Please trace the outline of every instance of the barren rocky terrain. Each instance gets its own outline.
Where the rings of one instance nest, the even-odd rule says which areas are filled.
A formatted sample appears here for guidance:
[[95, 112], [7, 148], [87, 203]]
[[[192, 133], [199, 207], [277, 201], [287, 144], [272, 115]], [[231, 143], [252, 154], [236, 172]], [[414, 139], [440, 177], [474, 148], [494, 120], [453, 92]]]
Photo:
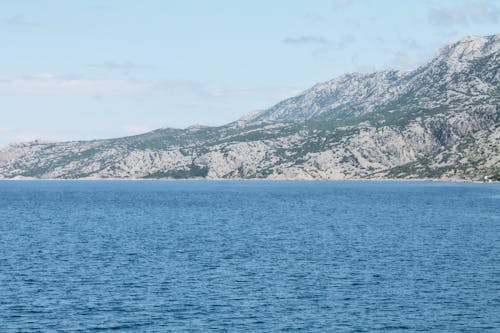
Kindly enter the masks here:
[[500, 60], [500, 35], [467, 37], [442, 49], [427, 63], [412, 71], [385, 71], [367, 74], [348, 74], [314, 86], [301, 94], [281, 102], [269, 109], [220, 127], [192, 127], [185, 129], [164, 128], [140, 135], [115, 139], [66, 142], [34, 142], [14, 144], [0, 149], [0, 178], [8, 179], [19, 178], [61, 179], [76, 178], [116, 178], [125, 179], [146, 178], [267, 179], [417, 179], [480, 180], [500, 178]]

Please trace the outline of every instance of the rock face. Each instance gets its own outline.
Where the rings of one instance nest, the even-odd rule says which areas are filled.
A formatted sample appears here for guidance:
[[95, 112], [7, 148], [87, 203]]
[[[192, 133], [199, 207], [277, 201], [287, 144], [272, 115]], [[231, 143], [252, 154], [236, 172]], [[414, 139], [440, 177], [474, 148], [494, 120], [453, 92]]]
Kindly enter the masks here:
[[422, 178], [479, 180], [500, 178], [500, 34], [486, 37], [468, 37], [444, 48], [430, 62], [410, 72], [385, 71], [368, 74], [348, 74], [327, 82], [318, 84], [297, 96], [283, 101], [268, 110], [246, 116], [240, 120], [220, 127], [193, 127], [186, 129], [161, 129], [140, 135], [116, 139], [75, 142], [14, 144], [0, 150], [0, 178], [32, 177], [39, 178], [124, 178], [291, 179], [339, 179]]

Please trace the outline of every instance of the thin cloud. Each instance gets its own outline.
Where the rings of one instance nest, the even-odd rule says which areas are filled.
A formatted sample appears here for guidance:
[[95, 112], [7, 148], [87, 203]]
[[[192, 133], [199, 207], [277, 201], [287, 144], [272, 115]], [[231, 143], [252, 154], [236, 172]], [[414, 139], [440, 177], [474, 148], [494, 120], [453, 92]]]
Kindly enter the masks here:
[[335, 5], [343, 7], [347, 6], [352, 4], [354, 0], [336, 0], [334, 1]]
[[76, 93], [93, 93], [97, 92], [120, 93], [128, 93], [135, 92], [145, 89], [142, 85], [131, 80], [111, 79], [101, 79], [89, 78], [81, 76], [64, 76], [49, 74], [39, 74], [35, 75], [28, 75], [20, 77], [4, 78], [0, 80], [0, 91], [6, 91], [12, 93], [45, 94]]
[[0, 128], [0, 135], [12, 132], [14, 130], [11, 128], [7, 128], [3, 127], [5, 128]]
[[39, 26], [39, 23], [28, 20], [23, 17], [25, 16], [19, 15], [15, 15], [10, 17], [6, 18], [0, 20], [0, 24], [7, 26], [14, 27], [35, 27]]
[[210, 98], [214, 95], [200, 83], [194, 81], [175, 79], [153, 80], [140, 80], [131, 78], [123, 79], [109, 79], [97, 78], [75, 75], [36, 74], [19, 77], [0, 77], [0, 92], [16, 93], [21, 94], [85, 94], [93, 96], [101, 96], [109, 94], [118, 95], [149, 94], [157, 94], [165, 97], [174, 98]]
[[348, 34], [339, 37], [337, 40], [331, 41], [321, 36], [307, 35], [296, 37], [288, 37], [282, 40], [283, 43], [291, 45], [295, 45], [299, 46], [304, 45], [310, 45], [315, 47], [312, 51], [312, 55], [317, 56], [323, 55], [328, 53], [332, 51], [336, 51], [341, 50], [347, 47], [355, 41], [355, 36]]
[[467, 7], [469, 13], [469, 17], [472, 21], [477, 22], [481, 22], [485, 21], [491, 23], [498, 23], [500, 15], [500, 10], [495, 3], [491, 2], [482, 2], [480, 3], [470, 3]]
[[328, 45], [329, 41], [321, 36], [305, 35], [306, 36], [292, 37], [287, 37], [282, 40], [283, 43], [291, 45]]
[[140, 134], [148, 132], [152, 130], [152, 129], [147, 126], [142, 125], [138, 124], [130, 124], [123, 127], [123, 131], [128, 134]]
[[387, 65], [387, 68], [394, 69], [404, 70], [408, 70], [413, 68], [416, 67], [416, 62], [408, 53], [400, 51], [397, 51], [392, 53], [392, 58]]
[[94, 64], [87, 65], [90, 67], [111, 70], [117, 70], [126, 71], [135, 70], [152, 69], [157, 68], [153, 66], [136, 64], [132, 62], [126, 62], [122, 63], [111, 61], [103, 61], [105, 62]]
[[335, 51], [343, 50], [344, 49], [356, 41], [355, 37], [352, 35], [343, 35], [336, 40], [313, 50], [313, 55], [318, 56], [330, 53], [330, 52]]
[[306, 14], [302, 16], [302, 18], [305, 21], [309, 23], [315, 24], [318, 23], [323, 23], [327, 21], [327, 19], [325, 16], [309, 13]]
[[204, 85], [198, 82], [186, 80], [162, 80], [164, 81], [155, 82], [152, 86], [155, 90], [166, 96], [177, 97], [194, 98], [198, 98], [205, 99], [214, 97], [214, 94], [207, 89], [206, 89]]
[[31, 134], [25, 133], [16, 129], [12, 128], [0, 128], [0, 148], [1, 148], [10, 144], [22, 142], [28, 142], [33, 141], [39, 139], [39, 136], [38, 136]]
[[93, 11], [111, 10], [112, 8], [112, 6], [108, 5], [104, 5], [100, 4], [102, 5], [94, 5], [85, 7], [85, 9]]
[[473, 1], [471, 2], [467, 2], [460, 6], [451, 7], [429, 8], [428, 15], [429, 22], [434, 25], [446, 27], [455, 26], [464, 26], [473, 23], [499, 23], [500, 11], [496, 4], [490, 1]]

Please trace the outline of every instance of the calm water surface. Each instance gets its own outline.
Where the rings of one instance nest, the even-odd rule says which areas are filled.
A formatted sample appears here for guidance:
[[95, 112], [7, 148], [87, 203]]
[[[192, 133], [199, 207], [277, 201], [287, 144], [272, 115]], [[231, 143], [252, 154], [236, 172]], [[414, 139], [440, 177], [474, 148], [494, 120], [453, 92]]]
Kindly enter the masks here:
[[68, 181], [0, 182], [0, 332], [117, 331], [143, 332], [500, 332], [500, 185], [390, 182], [260, 182]]

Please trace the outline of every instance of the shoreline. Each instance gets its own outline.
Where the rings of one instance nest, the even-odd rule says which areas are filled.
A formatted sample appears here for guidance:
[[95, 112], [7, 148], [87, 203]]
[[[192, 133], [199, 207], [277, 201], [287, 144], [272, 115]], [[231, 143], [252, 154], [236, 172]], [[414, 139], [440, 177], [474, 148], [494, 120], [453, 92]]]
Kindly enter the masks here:
[[52, 181], [56, 182], [71, 181], [107, 181], [111, 182], [116, 181], [154, 181], [175, 182], [179, 181], [184, 182], [196, 181], [217, 182], [253, 182], [257, 181], [276, 182], [423, 182], [446, 183], [454, 184], [457, 183], [482, 184], [499, 184], [500, 182], [487, 182], [478, 180], [456, 179], [437, 179], [433, 178], [397, 179], [389, 178], [365, 179], [307, 179], [294, 178], [286, 179], [266, 179], [254, 178], [250, 179], [240, 178], [231, 179], [223, 178], [178, 178], [180, 179], [166, 178], [149, 179], [143, 178], [67, 178], [63, 179], [59, 178], [36, 178], [25, 177], [21, 178], [0, 178], [0, 182], [13, 181]]

